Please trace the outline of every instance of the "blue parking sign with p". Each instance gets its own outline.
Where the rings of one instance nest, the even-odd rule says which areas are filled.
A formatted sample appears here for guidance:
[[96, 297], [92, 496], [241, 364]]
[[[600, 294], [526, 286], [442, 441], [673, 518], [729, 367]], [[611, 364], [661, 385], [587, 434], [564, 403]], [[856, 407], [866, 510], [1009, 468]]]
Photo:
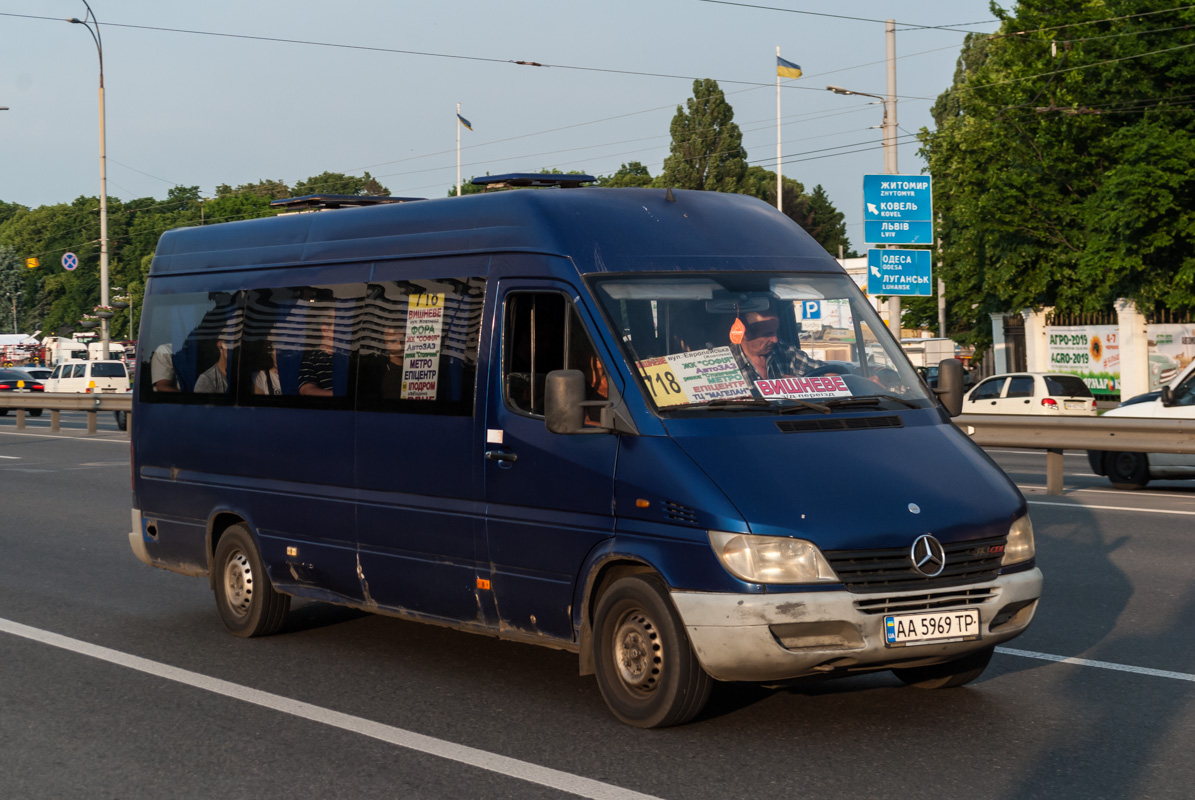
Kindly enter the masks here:
[[803, 319], [812, 320], [820, 319], [820, 301], [814, 300], [808, 300], [803, 302]]

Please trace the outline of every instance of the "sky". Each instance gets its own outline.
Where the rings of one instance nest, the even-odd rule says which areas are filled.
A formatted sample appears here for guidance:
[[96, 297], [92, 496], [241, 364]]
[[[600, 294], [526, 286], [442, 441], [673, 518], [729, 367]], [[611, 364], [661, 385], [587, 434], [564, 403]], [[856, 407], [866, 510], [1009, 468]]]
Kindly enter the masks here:
[[[668, 152], [670, 121], [698, 78], [716, 79], [733, 107], [750, 163], [776, 169], [776, 52], [803, 68], [803, 78], [781, 81], [783, 173], [811, 189], [820, 183], [846, 218], [852, 245], [863, 252], [863, 174], [884, 172], [881, 138], [882, 106], [869, 98], [831, 94], [827, 83], [879, 95], [886, 94], [885, 19], [896, 19], [898, 168], [905, 175], [924, 170], [913, 133], [932, 125], [931, 103], [951, 83], [965, 31], [992, 33], [998, 27], [985, 0], [840, 0], [836, 2], [673, 0], [456, 0], [450, 3], [407, 0], [199, 0], [187, 3], [152, 0], [88, 0], [99, 21], [104, 53], [108, 194], [123, 199], [166, 196], [172, 185], [197, 186], [208, 197], [216, 187], [276, 178], [289, 184], [326, 171], [373, 175], [396, 196], [443, 197], [456, 182], [456, 103], [473, 128], [460, 130], [462, 177], [548, 168], [611, 175], [625, 162], [640, 161], [656, 176]], [[0, 191], [0, 200], [33, 207], [99, 195], [98, 60], [95, 44], [85, 28], [65, 21], [87, 14], [83, 0], [0, 0], [0, 107]]]

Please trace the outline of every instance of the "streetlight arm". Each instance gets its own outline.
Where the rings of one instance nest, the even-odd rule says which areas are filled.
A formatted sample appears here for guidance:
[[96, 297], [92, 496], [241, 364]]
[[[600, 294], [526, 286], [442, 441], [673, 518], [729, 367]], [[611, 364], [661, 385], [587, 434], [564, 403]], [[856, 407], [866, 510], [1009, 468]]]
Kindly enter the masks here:
[[879, 95], [851, 90], [838, 86], [832, 85], [828, 85], [826, 89], [837, 94], [846, 95], [852, 95], [872, 97], [881, 100], [887, 99]]

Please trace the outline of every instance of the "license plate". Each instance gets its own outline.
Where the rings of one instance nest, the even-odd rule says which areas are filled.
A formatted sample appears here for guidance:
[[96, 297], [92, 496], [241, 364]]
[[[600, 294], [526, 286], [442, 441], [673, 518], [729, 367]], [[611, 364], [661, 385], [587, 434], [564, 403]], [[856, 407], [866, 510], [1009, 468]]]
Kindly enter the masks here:
[[1083, 401], [1065, 401], [1064, 404], [1065, 408], [1071, 410], [1084, 410], [1087, 408], [1087, 404]]
[[940, 641], [958, 641], [980, 638], [980, 616], [978, 608], [961, 610], [890, 616], [885, 617], [886, 643], [890, 646], [898, 646], [907, 644]]
[[106, 393], [113, 393], [117, 391], [117, 389], [113, 388], [103, 388], [102, 387], [101, 392]]

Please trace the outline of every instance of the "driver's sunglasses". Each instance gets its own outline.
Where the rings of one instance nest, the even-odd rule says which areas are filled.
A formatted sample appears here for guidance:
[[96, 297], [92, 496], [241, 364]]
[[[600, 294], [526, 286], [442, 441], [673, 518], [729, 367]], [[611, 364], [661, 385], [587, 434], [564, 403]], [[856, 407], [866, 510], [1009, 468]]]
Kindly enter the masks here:
[[778, 332], [779, 323], [774, 320], [769, 322], [761, 322], [750, 325], [746, 327], [746, 338], [751, 339], [768, 338], [776, 336]]

